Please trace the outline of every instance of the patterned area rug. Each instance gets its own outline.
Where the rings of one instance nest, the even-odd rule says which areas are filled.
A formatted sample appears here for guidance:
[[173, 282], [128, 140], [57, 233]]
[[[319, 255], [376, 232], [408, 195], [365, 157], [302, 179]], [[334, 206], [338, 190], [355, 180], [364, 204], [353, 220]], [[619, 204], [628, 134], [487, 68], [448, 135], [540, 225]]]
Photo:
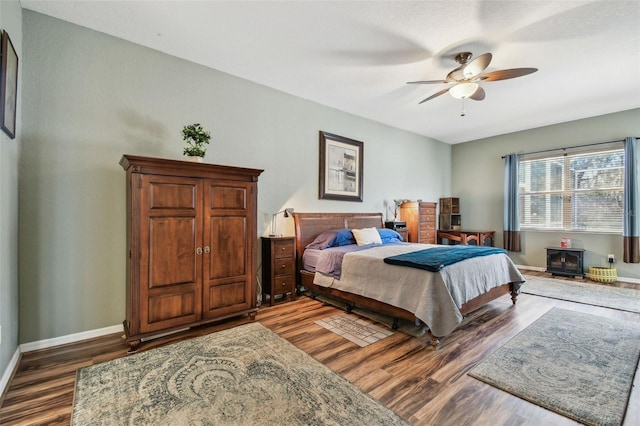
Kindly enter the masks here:
[[77, 376], [72, 419], [72, 425], [248, 425], [265, 424], [404, 425], [408, 423], [325, 366], [260, 324], [252, 323], [81, 369]]
[[596, 283], [586, 283], [531, 276], [525, 276], [526, 282], [522, 288], [522, 293], [532, 294], [552, 298], [570, 301], [632, 312], [640, 313], [640, 290], [609, 286]]
[[526, 400], [588, 425], [618, 425], [622, 424], [640, 354], [640, 324], [619, 320], [615, 320], [583, 313], [554, 308], [545, 314], [470, 371], [469, 375]]
[[353, 314], [341, 314], [315, 321], [315, 323], [329, 330], [362, 347], [367, 346], [393, 334], [393, 332], [387, 329], [379, 327]]

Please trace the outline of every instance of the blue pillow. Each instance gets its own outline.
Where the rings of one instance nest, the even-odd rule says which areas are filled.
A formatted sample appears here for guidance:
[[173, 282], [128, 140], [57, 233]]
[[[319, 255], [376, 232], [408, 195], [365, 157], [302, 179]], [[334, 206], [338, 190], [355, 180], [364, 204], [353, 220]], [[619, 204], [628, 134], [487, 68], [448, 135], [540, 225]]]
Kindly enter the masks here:
[[340, 230], [336, 230], [337, 234], [335, 239], [334, 246], [343, 246], [352, 244], [356, 244], [356, 241], [350, 229], [342, 229]]
[[403, 240], [402, 236], [394, 230], [384, 228], [386, 229], [378, 229], [378, 233], [379, 233], [383, 244], [395, 242], [402, 242]]

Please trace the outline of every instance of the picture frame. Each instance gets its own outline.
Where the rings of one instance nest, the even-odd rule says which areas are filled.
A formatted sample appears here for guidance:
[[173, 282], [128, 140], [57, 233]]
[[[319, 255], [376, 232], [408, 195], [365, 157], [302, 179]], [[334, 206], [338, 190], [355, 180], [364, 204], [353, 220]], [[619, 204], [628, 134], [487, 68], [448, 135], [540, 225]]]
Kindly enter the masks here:
[[18, 78], [18, 57], [15, 50], [8, 33], [4, 29], [1, 35], [0, 46], [0, 53], [1, 57], [0, 66], [0, 127], [11, 139], [15, 139], [16, 127], [17, 82]]
[[319, 199], [350, 201], [363, 202], [363, 153], [364, 143], [359, 141], [326, 132], [319, 131]]

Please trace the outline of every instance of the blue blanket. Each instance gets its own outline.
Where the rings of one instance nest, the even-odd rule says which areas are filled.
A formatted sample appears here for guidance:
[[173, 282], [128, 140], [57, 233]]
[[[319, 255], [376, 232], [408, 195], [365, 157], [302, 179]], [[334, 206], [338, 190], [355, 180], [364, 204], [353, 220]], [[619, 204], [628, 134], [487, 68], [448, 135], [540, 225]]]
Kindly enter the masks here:
[[506, 253], [505, 249], [492, 247], [461, 245], [453, 245], [451, 246], [439, 247], [431, 248], [384, 258], [384, 262], [388, 264], [413, 267], [430, 271], [435, 272], [440, 270], [444, 267], [470, 258], [495, 254]]

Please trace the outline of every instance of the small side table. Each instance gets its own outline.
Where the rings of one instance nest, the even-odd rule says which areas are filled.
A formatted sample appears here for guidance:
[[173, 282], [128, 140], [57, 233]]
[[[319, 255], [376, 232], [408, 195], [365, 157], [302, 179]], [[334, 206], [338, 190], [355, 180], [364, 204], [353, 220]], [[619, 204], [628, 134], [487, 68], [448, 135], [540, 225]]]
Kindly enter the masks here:
[[270, 306], [273, 306], [277, 297], [282, 299], [282, 301], [287, 301], [287, 294], [290, 294], [290, 300], [295, 300], [296, 296], [295, 265], [296, 256], [295, 243], [295, 237], [262, 237], [262, 265], [263, 270], [262, 274], [263, 280], [262, 299], [264, 304], [268, 295]]

